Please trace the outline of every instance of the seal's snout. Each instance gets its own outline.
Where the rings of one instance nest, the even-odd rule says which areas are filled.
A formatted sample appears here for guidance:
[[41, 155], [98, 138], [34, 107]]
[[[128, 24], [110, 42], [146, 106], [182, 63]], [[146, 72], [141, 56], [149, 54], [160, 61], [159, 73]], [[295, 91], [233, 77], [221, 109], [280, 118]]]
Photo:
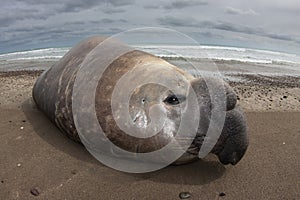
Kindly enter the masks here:
[[230, 164], [235, 165], [241, 160], [244, 155], [246, 151], [248, 146], [247, 129], [246, 120], [242, 112], [239, 108], [235, 108], [235, 109], [230, 111], [226, 113], [226, 117], [224, 127], [220, 138], [218, 142], [212, 152], [217, 155], [221, 163], [226, 164]]
[[225, 164], [230, 164], [234, 165], [238, 163], [242, 158], [246, 152], [248, 145], [247, 127], [246, 120], [240, 108], [236, 107], [234, 109], [226, 112], [226, 116], [224, 126], [220, 137], [217, 144], [215, 146], [212, 153], [217, 155], [221, 163]]
[[[196, 138], [193, 143], [194, 145], [198, 146], [202, 146], [203, 138], [207, 137], [207, 133], [210, 123], [217, 123], [212, 121], [212, 109], [217, 108], [215, 107], [222, 108], [218, 104], [223, 102], [225, 105], [224, 110], [220, 109], [218, 112], [225, 112], [225, 120], [223, 128], [220, 136], [217, 142], [211, 152], [217, 155], [219, 159], [222, 164], [230, 164], [234, 165], [238, 163], [242, 158], [247, 150], [248, 144], [247, 129], [246, 120], [242, 111], [237, 104], [237, 96], [233, 89], [227, 84], [224, 81], [216, 79], [195, 79], [192, 83], [192, 87], [196, 93], [199, 105], [200, 111], [200, 122], [197, 134], [198, 138], [202, 138], [200, 140]], [[211, 99], [212, 94], [215, 98], [222, 98], [221, 92], [225, 93], [225, 101], [213, 100]], [[208, 90], [213, 87], [215, 94], [211, 93], [213, 92]]]

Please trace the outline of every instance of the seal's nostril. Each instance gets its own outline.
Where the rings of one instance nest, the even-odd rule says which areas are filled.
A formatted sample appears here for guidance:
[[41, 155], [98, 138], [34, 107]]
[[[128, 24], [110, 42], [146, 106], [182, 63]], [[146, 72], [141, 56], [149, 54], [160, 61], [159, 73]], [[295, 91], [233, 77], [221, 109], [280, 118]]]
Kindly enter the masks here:
[[219, 158], [222, 164], [226, 165], [229, 164], [236, 165], [240, 160], [242, 156], [240, 156], [236, 153], [238, 152], [232, 152], [232, 154], [230, 154], [219, 156]]
[[238, 159], [237, 158], [237, 154], [238, 153], [234, 152], [233, 151], [232, 155], [231, 159], [232, 158], [230, 163], [233, 165], [235, 165], [236, 164]]
[[134, 124], [136, 122], [138, 117], [136, 116], [133, 120]]

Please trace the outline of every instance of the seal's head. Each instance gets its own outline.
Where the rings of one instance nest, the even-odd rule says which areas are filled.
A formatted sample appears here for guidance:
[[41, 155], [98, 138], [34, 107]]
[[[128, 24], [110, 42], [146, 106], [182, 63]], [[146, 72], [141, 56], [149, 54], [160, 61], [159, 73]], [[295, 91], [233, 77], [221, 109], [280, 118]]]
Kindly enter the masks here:
[[[187, 126], [184, 129], [184, 133], [176, 139], [179, 146], [190, 144], [187, 150], [174, 164], [181, 164], [193, 161], [198, 159], [198, 154], [203, 144], [206, 137], [211, 137], [208, 133], [209, 126], [216, 123], [211, 115], [215, 112], [223, 113], [224, 117], [221, 132], [214, 145], [211, 152], [217, 155], [220, 161], [224, 164], [231, 164], [235, 165], [243, 156], [247, 148], [248, 144], [246, 125], [246, 121], [240, 108], [236, 105], [237, 101], [237, 96], [231, 87], [223, 81], [216, 79], [192, 78], [181, 71], [175, 71], [173, 67], [163, 69], [167, 71], [159, 73], [150, 73], [159, 75], [155, 78], [167, 80], [168, 85], [153, 83], [147, 80], [148, 83], [135, 88], [130, 97], [129, 106], [130, 119], [133, 125], [139, 130], [139, 134], [145, 134], [145, 138], [151, 136], [151, 141], [146, 145], [140, 145], [133, 151], [140, 152], [148, 152], [160, 149], [174, 139], [178, 133], [183, 119], [182, 114], [190, 115], [187, 120], [198, 123], [197, 130]], [[195, 94], [196, 102], [188, 101], [192, 92]], [[225, 99], [218, 101], [212, 100], [221, 98], [223, 92]], [[224, 107], [217, 105], [224, 103]], [[198, 105], [187, 105], [192, 103]], [[147, 74], [143, 69], [143, 74]], [[151, 70], [155, 70], [154, 66]], [[191, 134], [195, 131], [195, 135]], [[173, 147], [178, 149], [178, 146]]]
[[[95, 98], [95, 109], [98, 121], [105, 135], [113, 144], [107, 148], [108, 152], [114, 146], [127, 152], [144, 154], [162, 151], [168, 147], [167, 153], [161, 154], [162, 158], [152, 157], [154, 162], [169, 161], [167, 157], [169, 152], [171, 158], [178, 159], [176, 163], [186, 163], [196, 159], [202, 151], [202, 147], [209, 152], [215, 153], [223, 164], [236, 164], [242, 157], [247, 147], [247, 137], [245, 120], [236, 105], [236, 96], [232, 89], [223, 81], [217, 79], [207, 78], [197, 79], [190, 74], [167, 62], [155, 56], [141, 51], [133, 50], [121, 55], [112, 61], [105, 70], [98, 83]], [[92, 61], [96, 67], [99, 62]], [[221, 129], [214, 128], [218, 124]]]

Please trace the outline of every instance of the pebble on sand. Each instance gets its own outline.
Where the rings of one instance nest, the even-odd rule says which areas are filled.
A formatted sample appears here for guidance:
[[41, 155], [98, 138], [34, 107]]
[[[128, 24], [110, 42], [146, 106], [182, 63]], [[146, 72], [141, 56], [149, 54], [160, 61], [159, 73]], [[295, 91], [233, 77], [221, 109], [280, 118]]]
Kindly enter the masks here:
[[187, 199], [191, 197], [191, 193], [187, 192], [182, 192], [179, 194], [179, 198], [182, 199]]
[[21, 130], [25, 129], [23, 128], [25, 127], [20, 127]]
[[221, 197], [222, 197], [226, 195], [224, 192], [220, 192], [219, 195]]
[[37, 190], [39, 189], [34, 188], [33, 187], [30, 191], [31, 194], [35, 196], [37, 196], [41, 193]]
[[18, 162], [17, 167], [21, 167], [21, 164], [19, 163]]

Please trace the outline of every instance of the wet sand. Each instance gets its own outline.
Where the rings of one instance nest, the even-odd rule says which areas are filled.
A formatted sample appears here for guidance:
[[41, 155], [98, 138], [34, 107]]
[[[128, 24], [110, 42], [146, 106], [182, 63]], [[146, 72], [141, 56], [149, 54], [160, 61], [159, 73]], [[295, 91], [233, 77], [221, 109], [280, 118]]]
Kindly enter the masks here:
[[298, 81], [293, 85], [288, 77], [286, 85], [283, 78], [271, 81], [266, 77], [247, 77], [252, 81], [241, 83], [229, 83], [234, 87], [240, 98], [239, 104], [245, 109], [249, 128], [250, 146], [243, 159], [235, 166], [222, 166], [213, 155], [209, 156], [205, 160], [182, 166], [170, 166], [156, 172], [143, 174], [127, 174], [108, 168], [97, 161], [87, 152], [83, 146], [72, 141], [64, 136], [36, 107], [32, 101], [31, 92], [35, 80], [40, 72], [10, 72], [8, 73], [0, 73], [0, 145], [0, 199], [179, 199], [179, 192], [191, 192], [191, 199], [300, 199], [300, 144], [300, 115], [299, 88]]

